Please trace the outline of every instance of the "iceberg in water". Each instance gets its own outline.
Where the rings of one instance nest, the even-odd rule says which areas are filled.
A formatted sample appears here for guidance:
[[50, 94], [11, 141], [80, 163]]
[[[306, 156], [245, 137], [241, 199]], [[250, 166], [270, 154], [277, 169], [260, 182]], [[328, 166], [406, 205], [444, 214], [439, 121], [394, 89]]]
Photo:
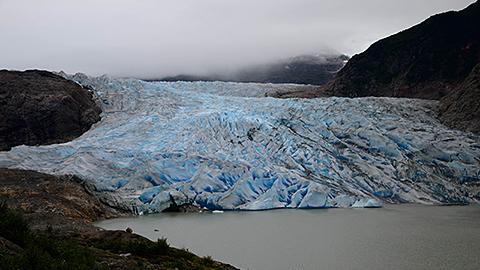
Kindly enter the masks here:
[[68, 77], [91, 88], [103, 108], [102, 120], [80, 137], [71, 142], [45, 146], [18, 146], [8, 152], [0, 152], [0, 167], [30, 169], [53, 174], [75, 174], [93, 185], [97, 191], [111, 194], [110, 198], [133, 205], [142, 211], [162, 211], [174, 201], [177, 205], [188, 203], [211, 209], [247, 209], [252, 210], [278, 208], [379, 207], [383, 202], [456, 203], [479, 201], [480, 141], [478, 136], [449, 129], [436, 120], [437, 101], [385, 98], [358, 98], [278, 99], [267, 97], [273, 93], [299, 90], [301, 86], [291, 85], [251, 84], [215, 82], [148, 82], [130, 79], [113, 79], [105, 76], [93, 77], [78, 74]]

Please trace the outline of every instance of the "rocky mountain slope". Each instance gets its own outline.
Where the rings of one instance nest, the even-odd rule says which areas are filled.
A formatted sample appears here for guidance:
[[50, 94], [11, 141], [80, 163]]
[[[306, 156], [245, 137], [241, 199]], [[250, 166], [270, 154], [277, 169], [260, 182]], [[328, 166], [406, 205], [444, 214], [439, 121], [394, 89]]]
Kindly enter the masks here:
[[474, 67], [480, 62], [480, 13], [480, 2], [476, 2], [458, 13], [454, 11], [436, 15], [411, 28], [376, 42], [364, 52], [353, 57], [324, 90], [331, 95], [351, 97], [374, 96], [423, 98], [428, 99], [439, 99], [456, 89], [471, 72]]
[[478, 103], [480, 99], [480, 84], [478, 80], [478, 73], [480, 60], [480, 3], [479, 0], [462, 11], [445, 13], [433, 16], [420, 24], [394, 35], [381, 40], [375, 43], [363, 53], [354, 56], [337, 74], [334, 79], [322, 87], [312, 90], [278, 93], [275, 97], [288, 98], [310, 98], [332, 96], [357, 97], [373, 96], [382, 97], [402, 97], [432, 99], [440, 100], [440, 109], [438, 113], [443, 123], [451, 127], [476, 133], [480, 133], [480, 117]]
[[463, 130], [480, 133], [480, 64], [478, 64], [472, 71], [468, 77], [453, 91], [446, 96], [441, 100], [440, 113], [440, 117], [445, 124], [449, 126]]
[[65, 144], [33, 147], [21, 146], [0, 154], [0, 167], [31, 169], [53, 174], [74, 174], [94, 185], [96, 190], [115, 194], [127, 204], [131, 204], [141, 211], [160, 211], [169, 207], [173, 199], [177, 205], [188, 203], [212, 209], [268, 209], [282, 207], [293, 208], [379, 206], [381, 202], [454, 203], [474, 202], [479, 200], [480, 137], [449, 129], [440, 123], [436, 117], [438, 101], [388, 98], [367, 98], [275, 99], [267, 96], [274, 92], [301, 90], [298, 86], [208, 82], [149, 82], [127, 79], [123, 80], [104, 77], [93, 78], [78, 74], [69, 78], [91, 87], [102, 101], [103, 120], [79, 139]]
[[302, 55], [273, 63], [248, 67], [235, 72], [232, 74], [215, 74], [203, 76], [185, 75], [181, 75], [159, 79], [161, 81], [220, 81], [243, 82], [268, 83], [290, 83], [301, 84], [322, 85], [332, 79], [337, 71], [341, 69], [349, 58], [345, 55], [335, 56], [311, 55]]
[[23, 144], [32, 145], [64, 142], [79, 136], [90, 128], [92, 124], [100, 120], [101, 109], [95, 102], [92, 95], [88, 90], [73, 82], [46, 71], [33, 70], [24, 72], [0, 70], [0, 150], [7, 150], [14, 146]]

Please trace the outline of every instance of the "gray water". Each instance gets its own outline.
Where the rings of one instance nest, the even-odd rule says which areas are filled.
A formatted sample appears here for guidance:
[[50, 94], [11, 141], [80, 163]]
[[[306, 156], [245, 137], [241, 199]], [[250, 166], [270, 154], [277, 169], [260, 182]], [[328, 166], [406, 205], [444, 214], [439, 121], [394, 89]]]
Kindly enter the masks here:
[[408, 205], [401, 205], [375, 209], [329, 209], [307, 210], [277, 210], [254, 212], [226, 212], [222, 214], [204, 213], [174, 214], [161, 214], [101, 221], [95, 225], [107, 229], [124, 229], [129, 226], [136, 232], [153, 240], [167, 236], [170, 245], [181, 248], [185, 247], [201, 256], [211, 255], [215, 259], [228, 263], [243, 269], [268, 270], [354, 269], [376, 269], [380, 270], [393, 269], [480, 269], [480, 205], [447, 207]]

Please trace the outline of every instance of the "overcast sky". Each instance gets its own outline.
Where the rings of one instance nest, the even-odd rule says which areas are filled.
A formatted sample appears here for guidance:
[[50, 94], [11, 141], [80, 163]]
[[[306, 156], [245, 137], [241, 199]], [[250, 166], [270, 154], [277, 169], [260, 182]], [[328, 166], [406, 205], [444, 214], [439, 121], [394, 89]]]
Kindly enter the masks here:
[[306, 53], [344, 53], [350, 55], [361, 52], [376, 40], [416, 24], [433, 14], [449, 10], [460, 10], [474, 0], [164, 0], [0, 0], [0, 68], [15, 69], [25, 69], [36, 68], [52, 70], [63, 70], [69, 73], [82, 72], [92, 75], [108, 74], [115, 76], [156, 77], [181, 73], [193, 73], [200, 74], [211, 71], [230, 70], [240, 66], [265, 62]]

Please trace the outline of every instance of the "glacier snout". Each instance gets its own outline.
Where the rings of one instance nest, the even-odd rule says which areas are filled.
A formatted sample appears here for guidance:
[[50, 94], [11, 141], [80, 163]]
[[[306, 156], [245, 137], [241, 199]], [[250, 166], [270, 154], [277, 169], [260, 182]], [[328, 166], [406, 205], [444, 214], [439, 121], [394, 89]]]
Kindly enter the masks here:
[[478, 186], [480, 171], [480, 138], [474, 135], [449, 129], [439, 123], [435, 116], [437, 102], [424, 100], [381, 98], [364, 98], [276, 99], [264, 96], [271, 91], [293, 91], [301, 86], [205, 82], [149, 82], [74, 75], [71, 79], [92, 87], [103, 107], [102, 121], [76, 140], [63, 144], [33, 147], [21, 146], [0, 154], [0, 166], [30, 169], [57, 174], [74, 174], [94, 184], [98, 189], [118, 195], [125, 202], [135, 204], [149, 211], [160, 211], [168, 207], [172, 199], [178, 204], [191, 203], [212, 209], [247, 209], [341, 207], [378, 207], [383, 202], [462, 203], [478, 201], [480, 197]]

